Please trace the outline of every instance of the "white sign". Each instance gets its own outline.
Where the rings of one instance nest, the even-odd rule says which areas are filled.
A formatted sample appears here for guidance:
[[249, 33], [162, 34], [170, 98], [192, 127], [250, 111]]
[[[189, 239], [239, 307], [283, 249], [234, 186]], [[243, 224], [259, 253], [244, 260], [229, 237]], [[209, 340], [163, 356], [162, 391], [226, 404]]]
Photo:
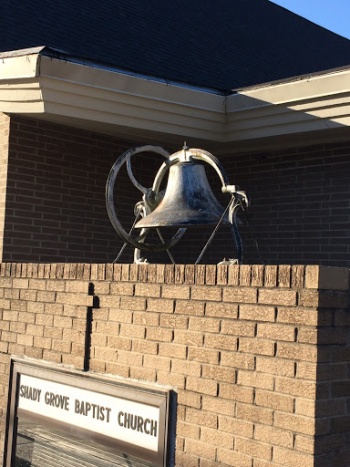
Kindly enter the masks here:
[[20, 381], [18, 407], [24, 410], [82, 428], [128, 443], [157, 452], [158, 450], [160, 414], [159, 408], [117, 397], [41, 379], [23, 374], [20, 374]]

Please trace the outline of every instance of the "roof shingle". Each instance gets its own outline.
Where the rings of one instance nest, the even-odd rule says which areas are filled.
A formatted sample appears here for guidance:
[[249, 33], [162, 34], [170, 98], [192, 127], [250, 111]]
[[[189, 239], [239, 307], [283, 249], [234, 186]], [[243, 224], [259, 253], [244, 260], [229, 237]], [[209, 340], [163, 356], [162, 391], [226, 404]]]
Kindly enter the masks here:
[[65, 51], [70, 56], [98, 62], [102, 64], [132, 72], [219, 90], [225, 92], [229, 90], [348, 65], [350, 64], [350, 41], [308, 21], [266, 0], [153, 0], [62, 0], [55, 2], [48, 0], [20, 0], [15, 8], [13, 0], [0, 0], [0, 16], [2, 20], [0, 31], [0, 52], [44, 45]]

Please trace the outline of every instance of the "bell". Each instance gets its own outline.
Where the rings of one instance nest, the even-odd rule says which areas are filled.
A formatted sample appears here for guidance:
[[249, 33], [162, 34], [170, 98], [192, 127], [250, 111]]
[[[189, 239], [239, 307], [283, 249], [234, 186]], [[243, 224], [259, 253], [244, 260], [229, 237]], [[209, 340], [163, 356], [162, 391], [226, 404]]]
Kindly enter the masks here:
[[224, 209], [218, 201], [212, 191], [207, 178], [204, 166], [192, 160], [191, 161], [181, 162], [175, 164], [170, 167], [167, 186], [164, 197], [155, 210], [138, 222], [134, 227], [139, 228], [176, 227], [180, 228], [193, 226], [216, 225], [219, 221], [224, 211]]

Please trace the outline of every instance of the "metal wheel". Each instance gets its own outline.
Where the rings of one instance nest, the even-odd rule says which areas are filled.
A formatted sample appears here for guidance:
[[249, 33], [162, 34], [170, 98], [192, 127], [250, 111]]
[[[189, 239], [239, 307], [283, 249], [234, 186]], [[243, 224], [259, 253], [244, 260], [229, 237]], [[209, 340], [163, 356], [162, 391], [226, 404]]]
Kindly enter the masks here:
[[[147, 235], [150, 229], [143, 229], [139, 232], [134, 231], [134, 226], [139, 218], [143, 217], [153, 211], [157, 206], [159, 202], [158, 198], [150, 195], [155, 193], [149, 188], [142, 186], [136, 179], [132, 171], [131, 160], [132, 156], [141, 153], [147, 152], [159, 154], [168, 161], [169, 153], [164, 149], [157, 146], [147, 145], [129, 149], [120, 156], [113, 165], [107, 178], [105, 195], [107, 212], [110, 220], [114, 228], [120, 237], [128, 244], [137, 249], [152, 252], [156, 252], [168, 250], [178, 242], [182, 237], [187, 229], [184, 228], [178, 229], [174, 236], [165, 241], [157, 228], [160, 243], [150, 243], [146, 241]], [[128, 231], [124, 229], [118, 217], [114, 202], [114, 189], [116, 180], [120, 170], [125, 163], [128, 175], [132, 183], [142, 194], [142, 201], [138, 202], [135, 207], [135, 221], [132, 227]]]

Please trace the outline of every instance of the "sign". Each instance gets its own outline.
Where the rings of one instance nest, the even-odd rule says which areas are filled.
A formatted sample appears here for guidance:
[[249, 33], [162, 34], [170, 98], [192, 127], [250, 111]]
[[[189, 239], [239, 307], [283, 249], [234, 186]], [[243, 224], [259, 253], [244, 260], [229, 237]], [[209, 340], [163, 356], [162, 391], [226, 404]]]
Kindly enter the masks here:
[[159, 446], [160, 426], [160, 408], [128, 399], [47, 380], [21, 373], [19, 384], [18, 407], [29, 412], [101, 434], [105, 436], [156, 452]]

